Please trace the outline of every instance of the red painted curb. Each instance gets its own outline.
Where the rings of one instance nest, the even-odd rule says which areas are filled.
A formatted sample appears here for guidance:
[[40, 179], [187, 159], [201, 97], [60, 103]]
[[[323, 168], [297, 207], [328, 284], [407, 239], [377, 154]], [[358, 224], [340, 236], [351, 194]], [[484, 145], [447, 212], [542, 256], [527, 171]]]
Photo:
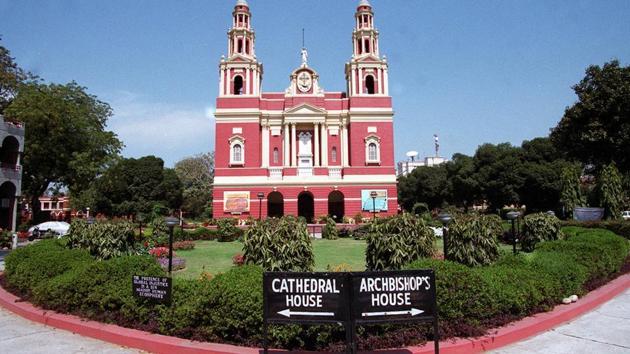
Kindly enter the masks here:
[[[154, 353], [174, 353], [251, 354], [260, 353], [261, 349], [214, 343], [195, 342], [179, 338], [161, 335], [83, 319], [76, 316], [56, 313], [52, 311], [44, 311], [27, 302], [21, 302], [19, 298], [0, 287], [0, 306], [30, 320], [50, 326], [127, 347], [135, 348]], [[630, 274], [626, 274], [591, 292], [574, 304], [556, 306], [552, 311], [531, 316], [497, 329], [492, 334], [476, 338], [466, 338], [440, 341], [440, 352], [446, 354], [474, 353], [498, 348], [524, 339], [557, 326], [599, 306], [630, 287]], [[424, 345], [389, 351], [410, 354], [433, 353], [433, 342]]]

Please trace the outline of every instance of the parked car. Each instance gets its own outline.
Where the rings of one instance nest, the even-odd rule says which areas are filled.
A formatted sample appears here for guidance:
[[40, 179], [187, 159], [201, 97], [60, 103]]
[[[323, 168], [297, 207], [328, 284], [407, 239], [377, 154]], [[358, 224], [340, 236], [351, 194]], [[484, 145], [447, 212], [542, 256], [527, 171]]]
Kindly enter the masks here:
[[65, 222], [51, 221], [38, 224], [31, 227], [28, 231], [28, 236], [29, 240], [42, 237], [45, 233], [54, 233], [58, 237], [65, 235], [68, 231], [71, 225]]
[[622, 218], [625, 220], [630, 220], [630, 211], [623, 211], [622, 214]]

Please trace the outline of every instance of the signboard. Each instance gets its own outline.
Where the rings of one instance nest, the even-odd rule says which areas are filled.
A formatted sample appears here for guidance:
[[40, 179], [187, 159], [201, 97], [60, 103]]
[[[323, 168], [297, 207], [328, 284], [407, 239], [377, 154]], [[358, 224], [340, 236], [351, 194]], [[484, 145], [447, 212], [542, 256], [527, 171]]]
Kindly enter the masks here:
[[132, 278], [132, 286], [134, 295], [139, 298], [152, 300], [158, 302], [165, 303], [169, 303], [171, 299], [172, 285], [172, 280], [168, 277], [158, 277], [134, 275]]
[[347, 277], [345, 273], [307, 273], [285, 272], [265, 272], [263, 280], [264, 298], [264, 319], [270, 322], [301, 323], [325, 323], [346, 321], [348, 317], [348, 292]]
[[[372, 212], [373, 210], [380, 211], [388, 211], [387, 194], [387, 190], [361, 190], [361, 200], [362, 210]], [[376, 192], [377, 194], [376, 198], [374, 199], [370, 196], [371, 192]]]
[[250, 203], [250, 193], [247, 191], [225, 191], [224, 194], [224, 211], [231, 213], [241, 213], [249, 211]]
[[372, 272], [356, 272], [350, 274], [353, 298], [351, 318], [358, 323], [415, 321], [424, 321], [433, 320], [437, 314], [436, 303], [435, 278], [433, 270], [410, 270], [406, 271]]

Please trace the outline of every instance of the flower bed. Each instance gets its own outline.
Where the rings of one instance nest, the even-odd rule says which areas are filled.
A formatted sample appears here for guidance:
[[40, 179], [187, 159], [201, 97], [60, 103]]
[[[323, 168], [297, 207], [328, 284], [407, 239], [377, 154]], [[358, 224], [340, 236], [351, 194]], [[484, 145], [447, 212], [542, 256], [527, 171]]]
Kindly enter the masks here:
[[[6, 259], [6, 288], [41, 307], [126, 326], [179, 337], [260, 347], [262, 336], [262, 270], [256, 266], [247, 265], [234, 268], [209, 280], [193, 280], [175, 279], [171, 305], [158, 305], [136, 299], [132, 295], [129, 278], [134, 274], [159, 275], [165, 274], [151, 256], [128, 256], [97, 261], [84, 251], [66, 248], [57, 240], [46, 240], [12, 252]], [[444, 337], [481, 335], [489, 328], [550, 308], [572, 293], [580, 295], [614, 276], [626, 264], [629, 248], [628, 241], [606, 230], [574, 228], [566, 240], [544, 242], [529, 256], [504, 255], [493, 265], [475, 268], [438, 260], [422, 260], [409, 264], [407, 268], [434, 268], [436, 273], [441, 332]], [[327, 350], [343, 349], [344, 330], [337, 326], [271, 326], [270, 331], [271, 344], [275, 347]], [[397, 347], [420, 343], [430, 338], [430, 329], [425, 325], [384, 325], [358, 328], [360, 348]]]

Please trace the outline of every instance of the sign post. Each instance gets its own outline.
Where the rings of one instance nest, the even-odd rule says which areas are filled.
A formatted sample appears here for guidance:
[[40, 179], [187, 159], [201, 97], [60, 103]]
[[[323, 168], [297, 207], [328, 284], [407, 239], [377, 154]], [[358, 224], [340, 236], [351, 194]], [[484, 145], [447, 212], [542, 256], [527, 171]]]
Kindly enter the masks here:
[[436, 299], [435, 276], [433, 270], [406, 270], [399, 271], [328, 273], [265, 272], [263, 278], [263, 301], [264, 305], [263, 340], [264, 353], [268, 352], [267, 329], [269, 323], [290, 324], [312, 324], [335, 323], [345, 326], [348, 352], [356, 353], [356, 344], [355, 329], [357, 325], [380, 323], [433, 322], [434, 331], [435, 353], [439, 353], [438, 312]]
[[172, 290], [172, 279], [169, 277], [158, 277], [134, 275], [132, 278], [132, 285], [134, 296], [138, 298], [151, 300], [156, 302], [165, 303], [170, 303]]

